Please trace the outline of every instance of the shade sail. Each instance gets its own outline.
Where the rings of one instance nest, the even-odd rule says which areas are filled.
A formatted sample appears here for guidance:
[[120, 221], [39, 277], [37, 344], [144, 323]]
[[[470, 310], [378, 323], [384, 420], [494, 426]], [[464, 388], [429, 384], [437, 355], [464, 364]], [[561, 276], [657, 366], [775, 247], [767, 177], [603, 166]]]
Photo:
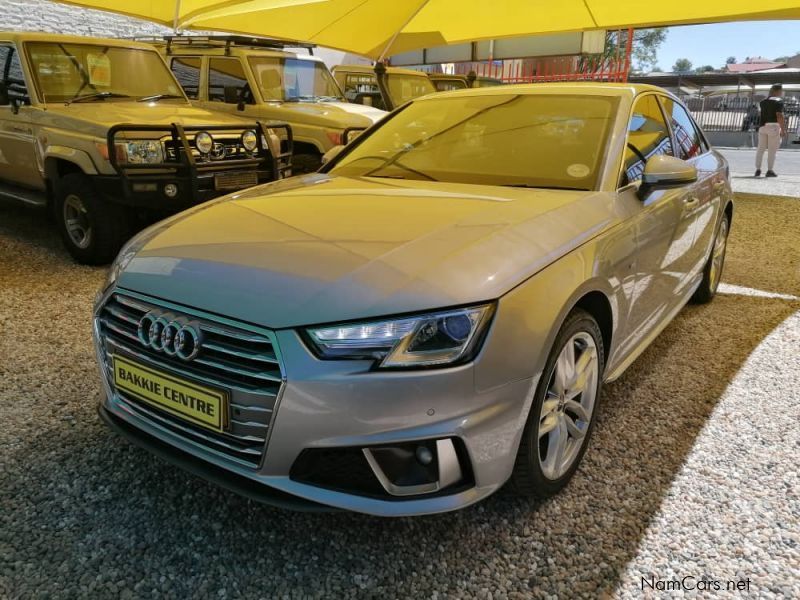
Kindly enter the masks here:
[[671, 0], [667, 2], [644, 2], [638, 0], [440, 0], [70, 0], [65, 3], [107, 10], [147, 19], [159, 23], [186, 29], [224, 31], [305, 41], [375, 58], [421, 48], [478, 40], [575, 31], [745, 20], [800, 19], [800, 0]]

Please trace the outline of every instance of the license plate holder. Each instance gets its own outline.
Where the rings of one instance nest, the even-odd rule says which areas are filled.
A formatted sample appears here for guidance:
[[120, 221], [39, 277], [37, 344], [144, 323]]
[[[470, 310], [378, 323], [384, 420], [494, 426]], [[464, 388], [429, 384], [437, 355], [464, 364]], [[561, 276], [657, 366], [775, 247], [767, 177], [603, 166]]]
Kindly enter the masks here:
[[228, 429], [229, 394], [226, 390], [197, 383], [185, 378], [171, 374], [119, 355], [112, 355], [113, 381], [116, 388], [149, 406], [157, 408], [194, 425], [220, 433], [224, 432]]

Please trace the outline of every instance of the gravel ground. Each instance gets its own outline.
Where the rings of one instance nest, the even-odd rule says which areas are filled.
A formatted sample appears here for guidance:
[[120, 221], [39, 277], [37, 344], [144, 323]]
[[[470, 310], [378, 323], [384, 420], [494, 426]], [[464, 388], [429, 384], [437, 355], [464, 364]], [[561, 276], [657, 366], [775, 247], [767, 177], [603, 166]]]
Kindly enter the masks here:
[[[461, 512], [424, 518], [387, 520], [352, 514], [296, 514], [258, 505], [178, 471], [119, 439], [99, 422], [94, 409], [100, 391], [90, 343], [90, 305], [103, 276], [102, 270], [73, 265], [39, 215], [0, 204], [0, 597], [215, 597], [440, 597], [499, 598], [558, 597], [624, 598], [684, 595], [642, 588], [642, 577], [654, 583], [684, 576], [720, 581], [722, 592], [686, 592], [688, 597], [800, 597], [800, 484], [796, 470], [800, 453], [800, 251], [797, 242], [800, 200], [752, 196], [739, 198], [722, 293], [710, 306], [688, 307], [621, 379], [608, 386], [590, 450], [574, 482], [550, 502], [532, 503], [501, 494]], [[750, 592], [726, 593], [726, 581], [750, 578]]]

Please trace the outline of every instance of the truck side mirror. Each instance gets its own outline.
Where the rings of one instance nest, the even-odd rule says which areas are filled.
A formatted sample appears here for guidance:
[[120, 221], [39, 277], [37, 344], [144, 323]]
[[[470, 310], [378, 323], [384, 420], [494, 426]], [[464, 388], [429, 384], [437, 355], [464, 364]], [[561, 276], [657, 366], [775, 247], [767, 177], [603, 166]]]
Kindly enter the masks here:
[[236, 86], [224, 86], [224, 102], [228, 104], [239, 104], [241, 101], [240, 92], [240, 88]]
[[10, 104], [12, 109], [12, 113], [16, 115], [19, 113], [20, 107], [25, 105], [27, 101], [23, 98], [15, 96], [10, 98]]
[[346, 147], [343, 145], [337, 145], [332, 148], [325, 153], [322, 157], [322, 166], [328, 163], [338, 156]]
[[0, 105], [5, 106], [10, 104], [10, 100], [7, 87], [3, 82], [0, 82]]

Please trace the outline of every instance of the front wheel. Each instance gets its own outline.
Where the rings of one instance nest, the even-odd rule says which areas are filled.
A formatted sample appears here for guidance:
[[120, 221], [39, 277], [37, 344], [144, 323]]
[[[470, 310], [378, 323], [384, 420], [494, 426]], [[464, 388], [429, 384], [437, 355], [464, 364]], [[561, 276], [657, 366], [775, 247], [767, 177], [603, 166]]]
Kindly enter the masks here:
[[604, 349], [601, 332], [595, 319], [584, 310], [576, 309], [567, 318], [555, 340], [533, 399], [528, 420], [523, 433], [511, 478], [511, 488], [521, 495], [544, 498], [554, 495], [564, 487], [575, 473], [588, 444], [601, 391], [604, 366]]
[[691, 299], [693, 303], [701, 304], [710, 302], [716, 294], [721, 278], [725, 260], [728, 238], [730, 227], [730, 219], [727, 213], [723, 213], [722, 218], [718, 227], [711, 253], [703, 270], [703, 277], [700, 285], [693, 295]]
[[76, 173], [67, 175], [59, 182], [54, 210], [57, 225], [66, 248], [75, 260], [81, 264], [96, 265], [109, 263], [115, 256], [128, 236], [129, 224], [126, 213], [122, 208], [107, 201], [98, 194], [92, 183], [85, 175]]

